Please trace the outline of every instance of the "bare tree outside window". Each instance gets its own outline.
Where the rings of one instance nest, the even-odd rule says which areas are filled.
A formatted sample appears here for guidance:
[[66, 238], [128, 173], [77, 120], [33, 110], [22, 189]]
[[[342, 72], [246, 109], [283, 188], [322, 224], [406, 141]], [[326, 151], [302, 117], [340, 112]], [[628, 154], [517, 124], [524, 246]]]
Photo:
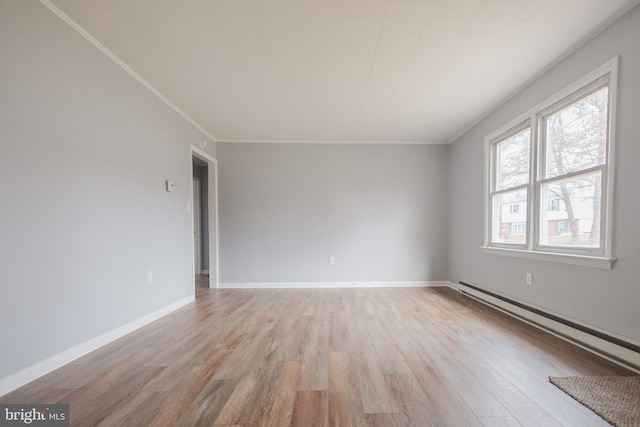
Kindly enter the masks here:
[[496, 145], [496, 163], [497, 167], [496, 186], [497, 191], [516, 187], [529, 183], [530, 175], [530, 139], [531, 133], [528, 128], [512, 136]]
[[[542, 242], [549, 245], [600, 247], [601, 194], [602, 173], [592, 173], [596, 167], [606, 164], [608, 101], [608, 87], [604, 87], [558, 112], [546, 117], [545, 124], [546, 165], [544, 178], [557, 178], [552, 185], [546, 185], [549, 195], [559, 198], [563, 201], [571, 238], [558, 234], [551, 224], [541, 224]], [[564, 218], [557, 218], [549, 221], [557, 221]]]

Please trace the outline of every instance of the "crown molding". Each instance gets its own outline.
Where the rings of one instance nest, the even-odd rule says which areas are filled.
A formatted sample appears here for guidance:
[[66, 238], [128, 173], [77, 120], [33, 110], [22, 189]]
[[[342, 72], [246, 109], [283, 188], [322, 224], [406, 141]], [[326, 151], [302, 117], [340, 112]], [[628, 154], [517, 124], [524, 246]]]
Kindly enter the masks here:
[[217, 139], [216, 141], [220, 143], [232, 143], [245, 144], [249, 143], [258, 144], [326, 144], [349, 145], [436, 145], [447, 144], [447, 141], [430, 141], [408, 140], [324, 140], [276, 140], [244, 139]]
[[39, 0], [40, 3], [47, 8], [78, 33], [97, 48], [110, 59], [119, 66], [158, 98], [182, 117], [193, 126], [214, 142], [218, 140], [206, 130], [203, 127], [167, 98], [152, 85], [137, 73], [116, 55], [107, 48], [71, 18], [49, 0]]

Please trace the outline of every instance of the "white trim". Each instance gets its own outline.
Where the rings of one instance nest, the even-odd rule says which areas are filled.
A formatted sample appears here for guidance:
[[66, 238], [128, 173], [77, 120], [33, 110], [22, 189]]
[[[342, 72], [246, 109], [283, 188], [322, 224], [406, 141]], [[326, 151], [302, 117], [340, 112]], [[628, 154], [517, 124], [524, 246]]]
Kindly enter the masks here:
[[209, 270], [207, 270], [201, 269], [201, 274], [209, 274]]
[[617, 166], [616, 163], [616, 150], [617, 142], [616, 135], [618, 115], [617, 109], [618, 97], [618, 93], [619, 65], [620, 57], [616, 56], [611, 62], [609, 85], [609, 119], [614, 119], [609, 121], [608, 130], [608, 134], [606, 174], [603, 178], [607, 180], [605, 191], [606, 191], [606, 199], [605, 203], [606, 213], [606, 222], [604, 226], [605, 238], [604, 244], [606, 257], [613, 258], [614, 210], [614, 184]]
[[440, 283], [442, 283], [442, 286], [445, 286], [457, 291], [459, 291], [459, 287], [453, 282], [449, 281], [444, 281]]
[[245, 143], [268, 144], [325, 144], [364, 145], [368, 144], [373, 145], [440, 145], [447, 144], [447, 141], [432, 141], [410, 140], [339, 140], [277, 140], [245, 139], [217, 139], [216, 142], [227, 143]]
[[404, 281], [382, 282], [356, 282], [346, 281], [344, 282], [245, 282], [219, 283], [219, 288], [240, 289], [293, 289], [316, 288], [361, 288], [392, 287], [403, 288], [410, 287], [427, 287], [446, 286], [451, 287], [452, 283], [444, 281]]
[[[468, 296], [525, 322], [584, 349], [633, 371], [640, 373], [640, 354], [630, 350], [540, 315], [513, 305], [507, 302], [465, 286], [461, 285], [457, 288], [464, 294]], [[552, 315], [583, 326], [630, 343], [637, 346], [640, 344], [628, 338], [585, 323], [510, 297], [507, 298]], [[491, 290], [495, 294], [506, 297], [498, 292]]]
[[532, 251], [524, 249], [516, 249], [482, 246], [483, 252], [487, 254], [507, 256], [526, 259], [551, 262], [569, 265], [575, 265], [596, 268], [600, 269], [611, 270], [616, 261], [615, 258], [602, 257], [563, 253]]
[[202, 274], [202, 198], [201, 194], [202, 190], [202, 183], [200, 177], [192, 176], [193, 187], [192, 194], [193, 192], [192, 201], [192, 216], [193, 214], [192, 222], [194, 246], [194, 271], [196, 275]]
[[309, 140], [305, 141], [289, 140], [251, 140], [217, 139], [183, 111], [175, 105], [113, 53], [49, 0], [39, 0], [41, 4], [50, 10], [129, 74], [196, 128], [202, 132], [214, 142], [261, 143], [308, 143], [331, 144], [450, 144], [458, 139], [476, 125], [501, 107], [548, 72], [589, 41], [638, 4], [639, 0], [630, 0], [617, 12], [572, 46], [568, 50], [545, 67], [526, 82], [510, 93], [484, 114], [470, 123], [448, 140], [442, 141], [345, 141]]
[[[209, 280], [209, 288], [218, 288], [219, 286], [220, 269], [219, 256], [219, 184], [218, 167], [217, 160], [209, 154], [194, 145], [190, 145], [190, 154], [189, 158], [191, 175], [193, 175], [192, 159], [194, 155], [204, 161], [208, 162], [214, 169], [214, 173], [212, 175], [209, 167], [208, 179], [209, 189], [211, 189], [211, 182], [212, 176], [215, 180], [215, 194], [214, 198], [215, 224], [215, 258], [212, 258], [211, 254], [211, 250], [209, 250], [209, 268], [213, 263], [215, 266], [215, 282], [213, 283]], [[211, 209], [208, 209], [209, 217], [209, 224], [211, 224]], [[191, 202], [193, 207], [193, 195], [191, 195]], [[192, 235], [193, 233], [193, 222], [192, 224]], [[209, 243], [210, 241], [210, 232], [209, 234]], [[210, 199], [207, 203], [211, 203]]]
[[369, 288], [386, 287], [396, 288], [419, 287], [434, 287], [449, 286], [448, 282], [442, 281], [408, 281], [404, 282], [356, 282], [354, 287], [361, 288]]
[[[610, 88], [617, 90], [617, 84], [619, 56], [615, 56], [598, 67], [552, 95], [497, 129], [489, 133], [485, 138], [485, 142], [491, 142], [496, 139], [509, 132], [510, 130], [531, 119], [535, 121], [537, 114], [570, 95], [588, 85], [599, 78], [609, 73], [611, 76], [609, 83]], [[611, 90], [612, 95], [614, 90]]]
[[325, 288], [352, 288], [355, 282], [243, 282], [233, 282], [231, 283], [219, 283], [219, 288], [238, 289], [280, 289]]
[[188, 122], [214, 142], [216, 142], [216, 138], [207, 131], [199, 124], [162, 94], [158, 90], [132, 69], [118, 57], [83, 28], [49, 0], [39, 0], [42, 5], [46, 7], [93, 45], [135, 79], [168, 106], [181, 116]]
[[79, 358], [136, 330], [184, 306], [196, 300], [193, 294], [126, 324], [111, 330], [96, 337], [74, 346], [55, 355], [32, 365], [6, 377], [0, 379], [0, 396], [4, 395]]

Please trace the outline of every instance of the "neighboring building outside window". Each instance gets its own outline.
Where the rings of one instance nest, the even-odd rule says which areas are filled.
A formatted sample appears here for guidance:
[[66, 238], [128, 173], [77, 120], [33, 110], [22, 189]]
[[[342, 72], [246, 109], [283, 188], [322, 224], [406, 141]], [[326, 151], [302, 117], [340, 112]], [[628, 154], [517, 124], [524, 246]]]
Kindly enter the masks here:
[[554, 199], [549, 201], [549, 211], [560, 211], [560, 207], [561, 203], [560, 204], [560, 199]]
[[526, 234], [526, 224], [524, 223], [515, 223], [511, 224], [511, 235], [516, 236], [522, 236]]

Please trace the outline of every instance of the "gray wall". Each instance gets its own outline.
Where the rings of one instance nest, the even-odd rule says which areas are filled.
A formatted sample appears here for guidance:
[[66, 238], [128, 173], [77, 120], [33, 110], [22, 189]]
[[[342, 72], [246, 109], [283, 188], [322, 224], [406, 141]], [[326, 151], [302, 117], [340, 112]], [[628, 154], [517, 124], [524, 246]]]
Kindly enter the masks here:
[[[3, 1], [0, 10], [0, 164], [0, 338], [0, 379], [10, 374], [193, 294], [191, 216], [186, 209], [192, 187], [190, 142], [197, 145], [203, 135], [36, 0]], [[165, 193], [165, 179], [175, 181], [175, 193]], [[154, 284], [146, 285], [146, 271], [153, 270]]]
[[[447, 265], [446, 164], [447, 146], [403, 145], [238, 144], [218, 143], [220, 215], [220, 270], [222, 283], [265, 282], [425, 281], [446, 279]], [[329, 265], [329, 256], [336, 256], [336, 265]]]
[[[640, 342], [640, 315], [638, 309], [640, 298], [640, 198], [638, 190], [638, 165], [640, 161], [640, 48], [640, 7], [636, 7], [611, 26], [473, 128], [450, 146], [449, 190], [452, 195], [449, 201], [450, 222], [449, 277], [452, 281], [470, 281], [522, 300], [635, 340]], [[611, 271], [518, 259], [500, 256], [483, 254], [480, 248], [483, 242], [483, 137], [617, 55], [621, 55], [620, 69], [617, 138], [618, 157], [616, 166], [614, 255], [619, 259]], [[531, 288], [525, 285], [525, 272], [534, 273], [534, 284]]]

